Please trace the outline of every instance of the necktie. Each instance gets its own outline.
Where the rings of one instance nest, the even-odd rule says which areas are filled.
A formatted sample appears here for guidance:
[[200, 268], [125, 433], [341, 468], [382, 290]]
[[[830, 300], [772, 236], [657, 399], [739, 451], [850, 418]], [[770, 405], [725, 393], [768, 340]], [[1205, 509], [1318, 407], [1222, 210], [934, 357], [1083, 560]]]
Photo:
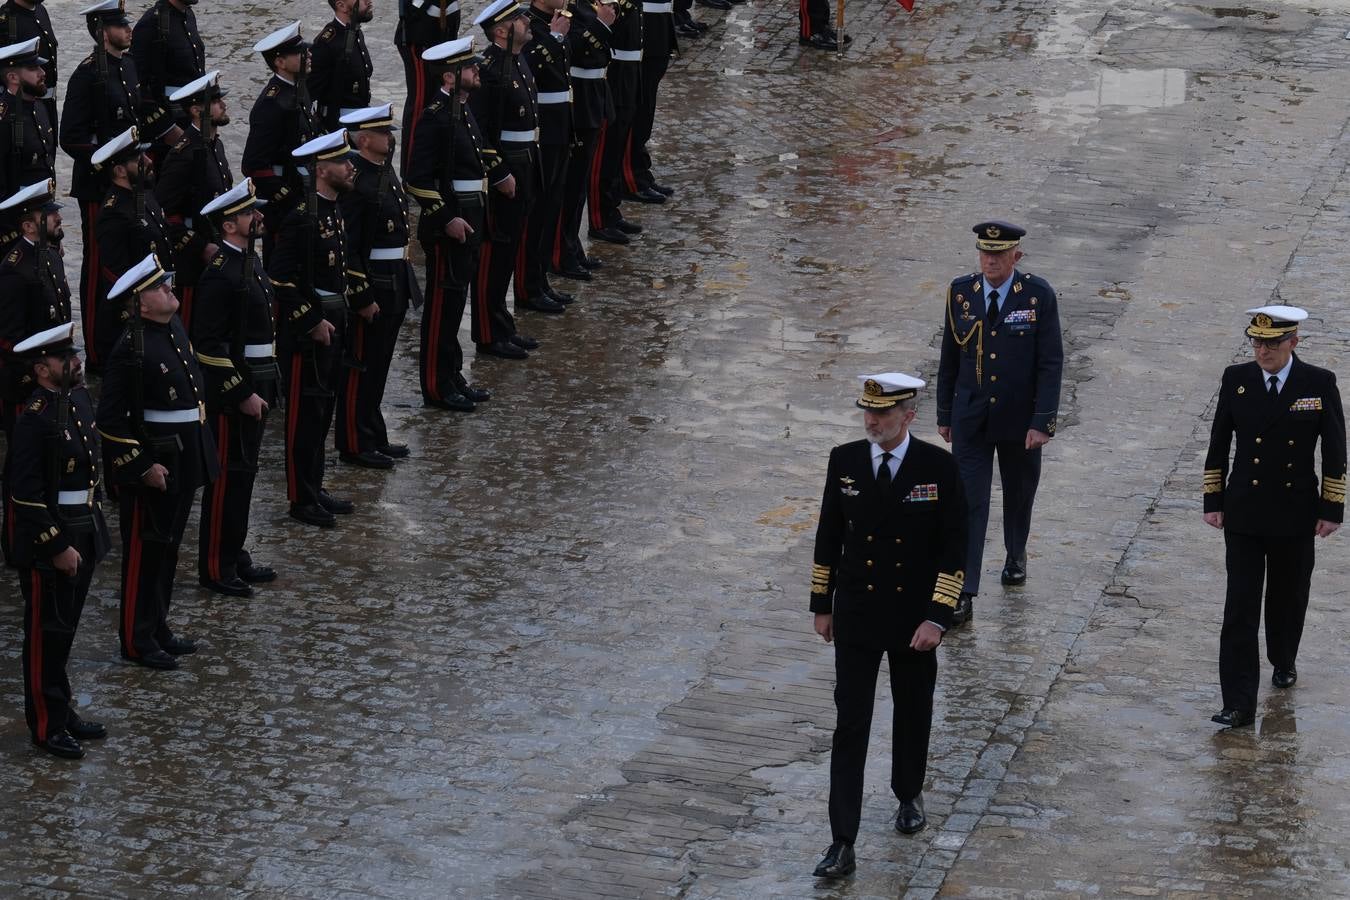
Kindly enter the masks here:
[[892, 474], [889, 464], [890, 460], [894, 458], [890, 452], [883, 452], [876, 476], [877, 483], [882, 499], [889, 498], [892, 482]]
[[986, 320], [988, 325], [992, 328], [997, 324], [999, 312], [998, 304], [999, 294], [997, 290], [994, 290], [989, 293], [988, 298]]
[[1279, 383], [1277, 375], [1270, 375], [1268, 381], [1268, 395], [1272, 400], [1278, 397], [1278, 385]]

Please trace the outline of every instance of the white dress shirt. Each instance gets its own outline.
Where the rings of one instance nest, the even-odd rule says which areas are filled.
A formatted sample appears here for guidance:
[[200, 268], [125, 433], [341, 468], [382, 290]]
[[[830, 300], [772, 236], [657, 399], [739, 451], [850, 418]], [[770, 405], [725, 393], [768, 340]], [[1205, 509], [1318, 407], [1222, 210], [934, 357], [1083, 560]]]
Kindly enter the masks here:
[[[1293, 355], [1291, 354], [1290, 359], [1281, 370], [1275, 373], [1271, 373], [1262, 369], [1263, 386], [1266, 391], [1269, 391], [1269, 381], [1272, 375], [1277, 379], [1276, 386], [1276, 390], [1277, 394], [1281, 393], [1291, 371], [1293, 360]], [[873, 445], [874, 449], [874, 456], [876, 445]]]

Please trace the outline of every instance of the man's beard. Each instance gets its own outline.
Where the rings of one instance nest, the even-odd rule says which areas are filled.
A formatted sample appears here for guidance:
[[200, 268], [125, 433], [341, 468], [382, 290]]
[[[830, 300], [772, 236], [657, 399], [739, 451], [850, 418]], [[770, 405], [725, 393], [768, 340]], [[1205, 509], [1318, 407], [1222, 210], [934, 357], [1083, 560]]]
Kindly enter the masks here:
[[353, 9], [351, 18], [353, 22], [361, 24], [367, 23], [373, 20], [373, 7], [362, 11], [359, 6]]
[[59, 245], [63, 239], [65, 235], [63, 227], [59, 227], [53, 232], [48, 232], [47, 239], [49, 244], [54, 245]]
[[229, 124], [231, 120], [229, 114], [222, 114], [222, 115], [211, 119], [213, 126], [218, 128]]
[[40, 86], [21, 81], [21, 89], [23, 94], [28, 98], [37, 99], [42, 97], [45, 93], [45, 86]]

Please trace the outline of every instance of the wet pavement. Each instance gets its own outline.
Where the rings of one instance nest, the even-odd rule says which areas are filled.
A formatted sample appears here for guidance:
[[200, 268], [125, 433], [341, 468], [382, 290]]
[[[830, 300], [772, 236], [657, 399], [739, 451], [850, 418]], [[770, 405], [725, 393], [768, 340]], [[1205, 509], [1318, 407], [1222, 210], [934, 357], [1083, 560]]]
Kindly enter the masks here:
[[[753, 0], [725, 14], [700, 10], [713, 32], [687, 47], [665, 82], [657, 158], [676, 200], [632, 212], [649, 230], [631, 249], [598, 247], [608, 266], [561, 319], [524, 313], [524, 329], [545, 344], [528, 362], [474, 361], [471, 375], [495, 396], [471, 417], [422, 410], [417, 399], [412, 321], [391, 381], [391, 424], [414, 453], [391, 474], [335, 467], [329, 485], [361, 507], [331, 532], [287, 520], [276, 428], [254, 504], [254, 555], [284, 574], [250, 601], [222, 599], [195, 588], [195, 547], [185, 547], [174, 619], [204, 646], [178, 673], [124, 666], [115, 649], [116, 554], [104, 563], [84, 616], [70, 673], [84, 710], [112, 732], [76, 765], [36, 753], [21, 720], [18, 592], [8, 580], [0, 613], [0, 691], [0, 895], [345, 897], [1188, 896], [1350, 895], [1350, 717], [1341, 640], [1349, 570], [1339, 534], [1322, 546], [1296, 689], [1262, 695], [1255, 730], [1215, 733], [1222, 538], [1200, 524], [1200, 466], [1219, 372], [1243, 352], [1241, 309], [1272, 300], [1310, 308], [1303, 358], [1341, 370], [1350, 357], [1345, 264], [1348, 5], [1021, 2], [923, 3], [912, 17], [887, 0], [848, 5], [854, 44], [844, 60], [797, 49], [795, 6]], [[808, 875], [825, 844], [833, 656], [811, 632], [806, 603], [814, 521], [827, 448], [857, 435], [853, 374], [896, 367], [934, 376], [945, 282], [975, 265], [968, 226], [986, 215], [1012, 218], [1031, 228], [1026, 265], [1058, 288], [1068, 346], [1062, 426], [1047, 455], [1025, 589], [986, 589], [972, 626], [949, 637], [941, 655], [925, 832], [900, 838], [885, 777], [888, 715], [877, 718], [856, 877], [823, 887]], [[263, 70], [247, 48], [284, 16], [224, 1], [198, 7], [202, 30], [233, 94], [228, 140], [235, 163]], [[369, 30], [384, 99], [402, 99], [390, 3]], [[84, 34], [69, 8], [53, 5], [67, 73]], [[917, 433], [937, 440], [927, 397]]]

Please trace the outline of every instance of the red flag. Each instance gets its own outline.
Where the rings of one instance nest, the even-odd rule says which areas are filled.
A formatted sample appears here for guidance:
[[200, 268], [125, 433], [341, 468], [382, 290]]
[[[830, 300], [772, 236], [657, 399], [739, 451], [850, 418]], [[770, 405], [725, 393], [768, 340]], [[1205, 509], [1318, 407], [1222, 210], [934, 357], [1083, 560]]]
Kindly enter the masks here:
[[908, 12], [912, 13], [914, 6], [914, 0], [898, 0], [899, 4]]

